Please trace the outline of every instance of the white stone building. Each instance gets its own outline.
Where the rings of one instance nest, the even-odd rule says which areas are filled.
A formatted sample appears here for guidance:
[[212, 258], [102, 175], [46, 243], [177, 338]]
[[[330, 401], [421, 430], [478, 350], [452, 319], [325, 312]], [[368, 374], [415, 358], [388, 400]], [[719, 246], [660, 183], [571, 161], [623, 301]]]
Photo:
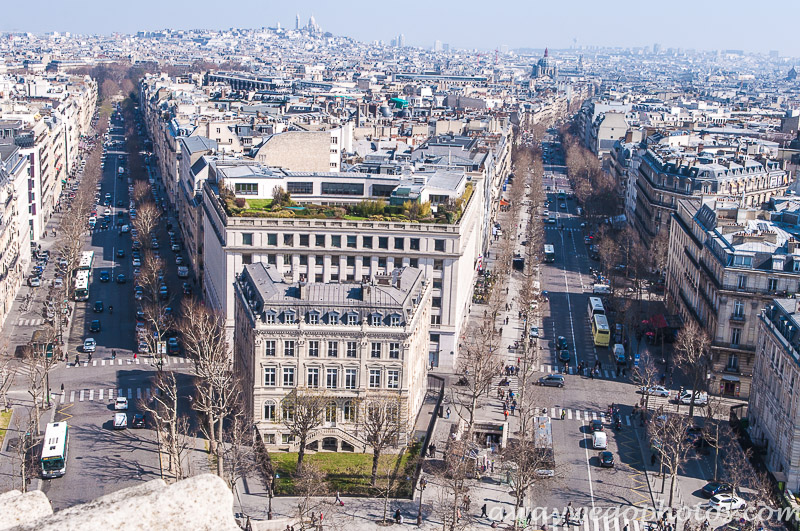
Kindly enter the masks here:
[[244, 266], [235, 285], [234, 367], [243, 378], [246, 399], [255, 423], [268, 447], [297, 451], [298, 445], [284, 423], [284, 416], [290, 414], [281, 404], [289, 393], [322, 393], [326, 402], [322, 423], [311, 434], [307, 442], [308, 450], [365, 452], [371, 450], [363, 435], [364, 409], [376, 404], [397, 409], [401, 426], [398, 447], [406, 444], [427, 389], [428, 341], [432, 287], [418, 268], [395, 269], [391, 275], [379, 276], [374, 283], [336, 282], [321, 283], [287, 282], [275, 266], [256, 263]]

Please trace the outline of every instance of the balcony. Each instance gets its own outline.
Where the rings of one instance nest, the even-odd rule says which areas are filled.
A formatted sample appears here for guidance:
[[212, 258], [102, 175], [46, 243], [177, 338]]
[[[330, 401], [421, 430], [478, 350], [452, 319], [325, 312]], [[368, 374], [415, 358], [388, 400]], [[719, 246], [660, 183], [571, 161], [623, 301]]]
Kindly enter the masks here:
[[744, 322], [746, 318], [744, 314], [735, 312], [730, 315], [730, 320], [733, 321], [740, 322]]
[[712, 347], [717, 348], [729, 350], [734, 350], [751, 352], [755, 352], [756, 348], [755, 345], [736, 344], [725, 341], [713, 341], [711, 345]]
[[729, 374], [741, 374], [741, 370], [738, 364], [733, 365], [729, 364], [722, 369], [722, 372]]

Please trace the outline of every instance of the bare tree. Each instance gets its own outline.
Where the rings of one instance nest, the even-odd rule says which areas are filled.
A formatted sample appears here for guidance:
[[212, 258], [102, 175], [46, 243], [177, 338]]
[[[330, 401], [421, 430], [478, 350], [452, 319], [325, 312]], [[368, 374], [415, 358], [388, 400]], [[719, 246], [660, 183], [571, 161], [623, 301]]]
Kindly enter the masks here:
[[460, 513], [464, 503], [464, 497], [469, 495], [470, 484], [467, 480], [474, 473], [474, 463], [471, 457], [473, 446], [468, 440], [449, 440], [444, 455], [444, 465], [436, 474], [436, 481], [440, 486], [438, 503], [434, 506], [440, 510], [443, 523], [443, 528], [451, 530], [471, 528], [471, 515]]
[[155, 394], [148, 400], [143, 398], [140, 402], [141, 409], [146, 412], [153, 422], [158, 435], [160, 451], [165, 451], [168, 457], [167, 464], [167, 470], [176, 481], [186, 477], [184, 469], [185, 456], [189, 446], [189, 426], [187, 417], [179, 412], [179, 390], [173, 371], [157, 372], [154, 378]]
[[272, 501], [275, 494], [275, 489], [276, 471], [269, 452], [264, 443], [259, 430], [255, 428], [254, 441], [254, 454], [255, 466], [267, 491], [268, 497], [268, 520], [271, 520], [273, 516]]
[[521, 508], [525, 507], [525, 498], [531, 488], [538, 483], [549, 483], [555, 477], [555, 466], [551, 440], [548, 445], [545, 441], [537, 441], [537, 423], [544, 423], [544, 419], [537, 417], [532, 413], [522, 413], [530, 417], [527, 430], [521, 431], [518, 437], [509, 440], [509, 444], [502, 451], [504, 469], [511, 482], [512, 495], [514, 499], [514, 517], [513, 528], [517, 529], [519, 520], [518, 516]]
[[136, 219], [133, 220], [133, 225], [139, 233], [139, 236], [147, 247], [150, 245], [150, 238], [155, 228], [159, 223], [160, 213], [154, 203], [147, 201], [138, 206]]
[[[329, 488], [326, 478], [325, 473], [318, 468], [314, 463], [308, 463], [302, 470], [298, 470], [294, 478], [295, 493], [298, 498], [298, 518], [300, 519], [301, 529], [317, 529], [318, 515], [324, 507], [330, 507], [330, 505], [325, 503], [322, 497], [328, 493]], [[310, 521], [311, 525], [306, 527]]]
[[0, 363], [0, 402], [3, 410], [8, 410], [9, 408], [8, 392], [14, 380], [16, 374], [16, 370], [10, 359], [6, 359]]
[[669, 498], [668, 506], [673, 507], [676, 479], [681, 466], [686, 460], [688, 452], [692, 446], [692, 442], [687, 436], [687, 429], [690, 425], [690, 419], [681, 415], [663, 415], [648, 424], [648, 430], [655, 447], [657, 448], [660, 454], [662, 467], [665, 473], [662, 484], [666, 477], [667, 472], [670, 476]]
[[148, 183], [143, 180], [136, 180], [134, 184], [133, 196], [137, 204], [141, 204], [145, 199], [149, 198], [150, 192], [150, 188], [148, 185]]
[[382, 454], [388, 447], [397, 446], [400, 435], [408, 429], [401, 420], [401, 410], [403, 405], [398, 395], [382, 396], [370, 397], [364, 406], [363, 427], [365, 441], [373, 448], [373, 458], [371, 476], [371, 486], [375, 487], [377, 479], [379, 461]]
[[37, 330], [34, 334], [34, 339], [23, 349], [23, 361], [27, 378], [27, 390], [32, 402], [32, 416], [35, 422], [35, 435], [39, 435], [42, 410], [50, 405], [49, 373], [56, 361], [55, 351], [57, 340], [56, 332], [52, 326]]
[[646, 351], [640, 355], [639, 363], [633, 369], [633, 379], [640, 387], [640, 392], [643, 394], [641, 403], [643, 407], [642, 418], [646, 417], [649, 411], [650, 392], [649, 391], [659, 380], [659, 371], [650, 353]]
[[692, 392], [689, 411], [690, 418], [694, 415], [695, 401], [698, 393], [702, 391], [706, 380], [706, 376], [710, 363], [710, 340], [707, 332], [691, 319], [679, 333], [675, 345], [675, 363], [682, 369], [684, 373], [692, 378]]
[[39, 421], [28, 408], [26, 417], [19, 417], [14, 421], [15, 429], [18, 435], [15, 448], [19, 468], [18, 471], [21, 485], [20, 490], [27, 493], [29, 484], [36, 471], [36, 460], [32, 452], [38, 444], [36, 435]]
[[255, 458], [253, 442], [253, 424], [250, 417], [245, 409], [241, 395], [228, 416], [221, 443], [224, 455], [224, 476], [231, 490], [235, 491], [238, 481], [247, 476], [251, 471], [255, 470]]
[[194, 358], [195, 365], [196, 398], [193, 402], [193, 408], [200, 413], [202, 430], [208, 438], [211, 451], [217, 460], [217, 474], [222, 477], [224, 468], [223, 463], [224, 456], [219, 442], [223, 440], [224, 423], [240, 399], [241, 392], [239, 379], [234, 374], [229, 356], [224, 320], [222, 315], [191, 299], [184, 299], [182, 303], [182, 315], [179, 328], [187, 354]]
[[326, 393], [312, 389], [304, 388], [295, 388], [283, 399], [281, 405], [283, 421], [291, 436], [297, 439], [299, 445], [296, 469], [297, 474], [302, 473], [306, 446], [308, 439], [312, 432], [322, 424], [325, 409], [330, 401], [330, 397]]
[[481, 399], [487, 397], [502, 364], [497, 353], [500, 339], [499, 335], [495, 330], [494, 321], [487, 315], [480, 328], [473, 328], [469, 330], [465, 338], [459, 358], [459, 371], [462, 375], [457, 386], [452, 387], [452, 393], [458, 396], [458, 400], [453, 400], [457, 414], [466, 421], [467, 433], [471, 433], [476, 413]]

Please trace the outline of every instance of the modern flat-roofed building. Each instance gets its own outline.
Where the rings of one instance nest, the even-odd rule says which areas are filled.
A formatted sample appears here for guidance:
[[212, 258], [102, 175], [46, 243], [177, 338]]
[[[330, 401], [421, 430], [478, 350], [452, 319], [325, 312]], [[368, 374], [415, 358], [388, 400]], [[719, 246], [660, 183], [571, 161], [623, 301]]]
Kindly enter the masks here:
[[313, 431], [307, 442], [309, 450], [365, 452], [372, 451], [364, 437], [364, 409], [374, 404], [397, 408], [401, 427], [396, 446], [405, 446], [426, 392], [432, 283], [425, 278], [421, 270], [407, 267], [393, 270], [391, 274], [376, 276], [371, 283], [349, 282], [308, 283], [287, 281], [275, 266], [259, 263], [244, 265], [235, 285], [234, 367], [243, 380], [246, 402], [266, 444], [271, 448], [298, 451], [298, 444], [284, 424], [282, 402], [291, 392], [320, 394], [327, 400], [321, 425]]
[[[452, 367], [458, 351], [458, 342], [470, 304], [476, 264], [482, 248], [483, 179], [469, 180], [463, 173], [443, 172], [395, 176], [336, 173], [314, 174], [232, 166], [226, 167], [219, 161], [211, 167], [203, 188], [203, 247], [205, 300], [213, 307], [223, 312], [232, 331], [235, 275], [246, 264], [265, 262], [293, 282], [362, 282], [403, 267], [420, 268], [433, 285], [430, 339], [430, 361], [435, 365]], [[347, 209], [367, 199], [385, 199], [388, 207], [403, 210], [403, 205], [390, 206], [393, 194], [411, 203], [430, 201], [439, 212], [422, 220], [387, 213], [367, 217], [352, 215]], [[269, 201], [276, 184], [289, 189], [297, 206], [281, 211], [265, 210], [259, 207]], [[246, 202], [240, 211], [233, 203], [241, 198]], [[445, 204], [457, 209], [444, 212]], [[376, 195], [376, 184], [385, 187]], [[297, 192], [302, 185], [306, 194]], [[254, 197], [262, 199], [248, 203]]]

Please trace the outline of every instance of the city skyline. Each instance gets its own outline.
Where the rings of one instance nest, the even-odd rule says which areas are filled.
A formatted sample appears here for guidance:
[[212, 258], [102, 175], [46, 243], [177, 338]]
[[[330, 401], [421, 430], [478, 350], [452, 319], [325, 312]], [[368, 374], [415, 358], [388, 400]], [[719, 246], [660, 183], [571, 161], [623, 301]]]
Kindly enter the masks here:
[[[348, 3], [349, 9], [319, 1], [309, 1], [299, 5], [274, 5], [266, 12], [261, 4], [250, 1], [242, 2], [242, 9], [223, 11], [202, 8], [202, 3], [193, 2], [193, 10], [184, 10], [183, 6], [157, 3], [150, 0], [139, 2], [135, 11], [107, 21], [102, 3], [97, 0], [85, 0], [76, 5], [48, 1], [37, 17], [26, 16], [26, 6], [18, 3], [6, 6], [0, 32], [68, 32], [78, 34], [125, 34], [162, 29], [210, 29], [274, 27], [279, 22], [283, 28], [294, 29], [297, 14], [302, 28], [313, 14], [321, 30], [367, 42], [380, 41], [388, 43], [402, 33], [407, 45], [430, 49], [437, 40], [459, 49], [493, 50], [507, 45], [509, 49], [549, 47], [553, 49], [588, 46], [629, 48], [650, 47], [657, 43], [662, 49], [673, 48], [707, 50], [741, 49], [746, 52], [763, 53], [776, 49], [783, 57], [800, 57], [800, 46], [790, 32], [760, 30], [779, 20], [791, 19], [800, 12], [797, 4], [773, 0], [766, 3], [771, 9], [749, 10], [750, 3], [739, 0], [726, 3], [724, 12], [715, 10], [715, 2], [707, 1], [699, 4], [713, 10], [711, 16], [693, 17], [698, 11], [698, 2], [678, 0], [665, 9], [642, 7], [635, 11], [600, 8], [586, 0], [578, 0], [567, 10], [560, 4], [541, 3], [535, 6], [519, 1], [504, 2], [501, 9], [490, 12], [479, 11], [482, 5], [474, 1], [463, 3], [456, 13], [442, 5], [427, 5], [424, 12], [396, 9], [388, 12], [375, 10], [374, 5], [360, 0]], [[747, 28], [742, 31], [741, 14], [747, 12]], [[467, 28], [480, 21], [482, 31], [472, 31]]]

